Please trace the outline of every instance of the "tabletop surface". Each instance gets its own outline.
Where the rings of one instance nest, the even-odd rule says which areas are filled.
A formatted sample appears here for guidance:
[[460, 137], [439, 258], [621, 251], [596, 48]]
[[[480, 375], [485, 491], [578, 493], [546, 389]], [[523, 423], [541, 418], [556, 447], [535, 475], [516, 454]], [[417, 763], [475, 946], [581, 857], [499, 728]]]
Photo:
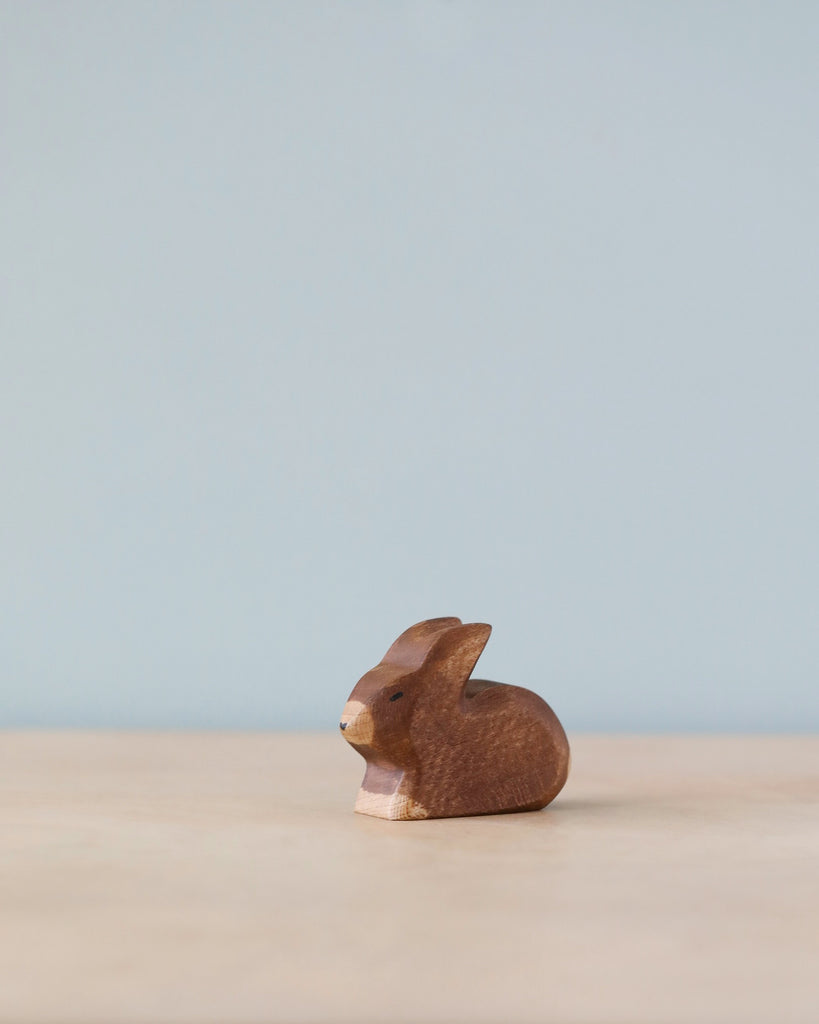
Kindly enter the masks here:
[[337, 735], [30, 732], [0, 734], [0, 1017], [3, 1024], [326, 1022], [559, 1022], [563, 1024], [709, 1022], [812, 1024], [819, 1020], [819, 737], [573, 737], [573, 773], [557, 802], [540, 812], [465, 819], [389, 822], [352, 813], [364, 762]]

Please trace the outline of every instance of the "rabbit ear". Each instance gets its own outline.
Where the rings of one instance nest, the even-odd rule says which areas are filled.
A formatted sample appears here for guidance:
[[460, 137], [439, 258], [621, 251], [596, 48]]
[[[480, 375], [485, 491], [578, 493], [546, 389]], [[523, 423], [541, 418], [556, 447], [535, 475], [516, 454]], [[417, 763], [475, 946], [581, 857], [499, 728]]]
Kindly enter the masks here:
[[412, 626], [399, 636], [381, 661], [403, 665], [411, 669], [417, 669], [423, 664], [433, 645], [442, 634], [454, 627], [461, 625], [461, 619], [454, 617], [444, 617], [422, 621]]
[[467, 681], [489, 638], [492, 626], [484, 623], [473, 623], [449, 628], [433, 645], [423, 664], [423, 673], [435, 678], [439, 684], [459, 695]]

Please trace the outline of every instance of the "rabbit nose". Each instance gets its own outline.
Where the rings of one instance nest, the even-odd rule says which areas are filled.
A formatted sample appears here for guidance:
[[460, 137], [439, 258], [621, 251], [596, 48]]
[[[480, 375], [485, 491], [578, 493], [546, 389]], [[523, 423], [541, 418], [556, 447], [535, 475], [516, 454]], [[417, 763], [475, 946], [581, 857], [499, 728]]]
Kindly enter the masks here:
[[340, 722], [340, 728], [342, 731], [346, 729], [348, 723], [346, 722]]

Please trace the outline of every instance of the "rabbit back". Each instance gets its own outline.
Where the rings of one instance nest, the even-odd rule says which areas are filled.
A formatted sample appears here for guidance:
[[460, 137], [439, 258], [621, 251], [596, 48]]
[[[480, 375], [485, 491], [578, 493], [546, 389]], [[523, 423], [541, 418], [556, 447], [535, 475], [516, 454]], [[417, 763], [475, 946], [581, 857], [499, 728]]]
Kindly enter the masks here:
[[569, 765], [569, 744], [559, 720], [547, 703], [535, 693], [520, 687], [471, 679], [456, 707], [447, 714], [416, 723], [415, 745], [419, 755], [417, 765], [405, 773], [400, 788], [402, 795], [413, 802], [413, 817], [419, 817], [421, 807], [426, 817], [464, 816], [541, 809], [554, 799], [566, 781]]

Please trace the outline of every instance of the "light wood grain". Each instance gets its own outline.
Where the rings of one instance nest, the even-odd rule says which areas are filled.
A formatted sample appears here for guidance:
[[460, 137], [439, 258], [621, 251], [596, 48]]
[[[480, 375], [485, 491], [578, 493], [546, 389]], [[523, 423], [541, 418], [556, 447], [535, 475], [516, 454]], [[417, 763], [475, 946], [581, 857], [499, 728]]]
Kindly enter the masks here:
[[208, 734], [0, 734], [0, 1019], [6, 1024], [156, 1022], [460, 1022], [711, 1022], [815, 1024], [819, 1015], [819, 738], [644, 738], [572, 736], [574, 767], [562, 795], [544, 811], [495, 817], [390, 822], [353, 814], [362, 762], [338, 736]]

